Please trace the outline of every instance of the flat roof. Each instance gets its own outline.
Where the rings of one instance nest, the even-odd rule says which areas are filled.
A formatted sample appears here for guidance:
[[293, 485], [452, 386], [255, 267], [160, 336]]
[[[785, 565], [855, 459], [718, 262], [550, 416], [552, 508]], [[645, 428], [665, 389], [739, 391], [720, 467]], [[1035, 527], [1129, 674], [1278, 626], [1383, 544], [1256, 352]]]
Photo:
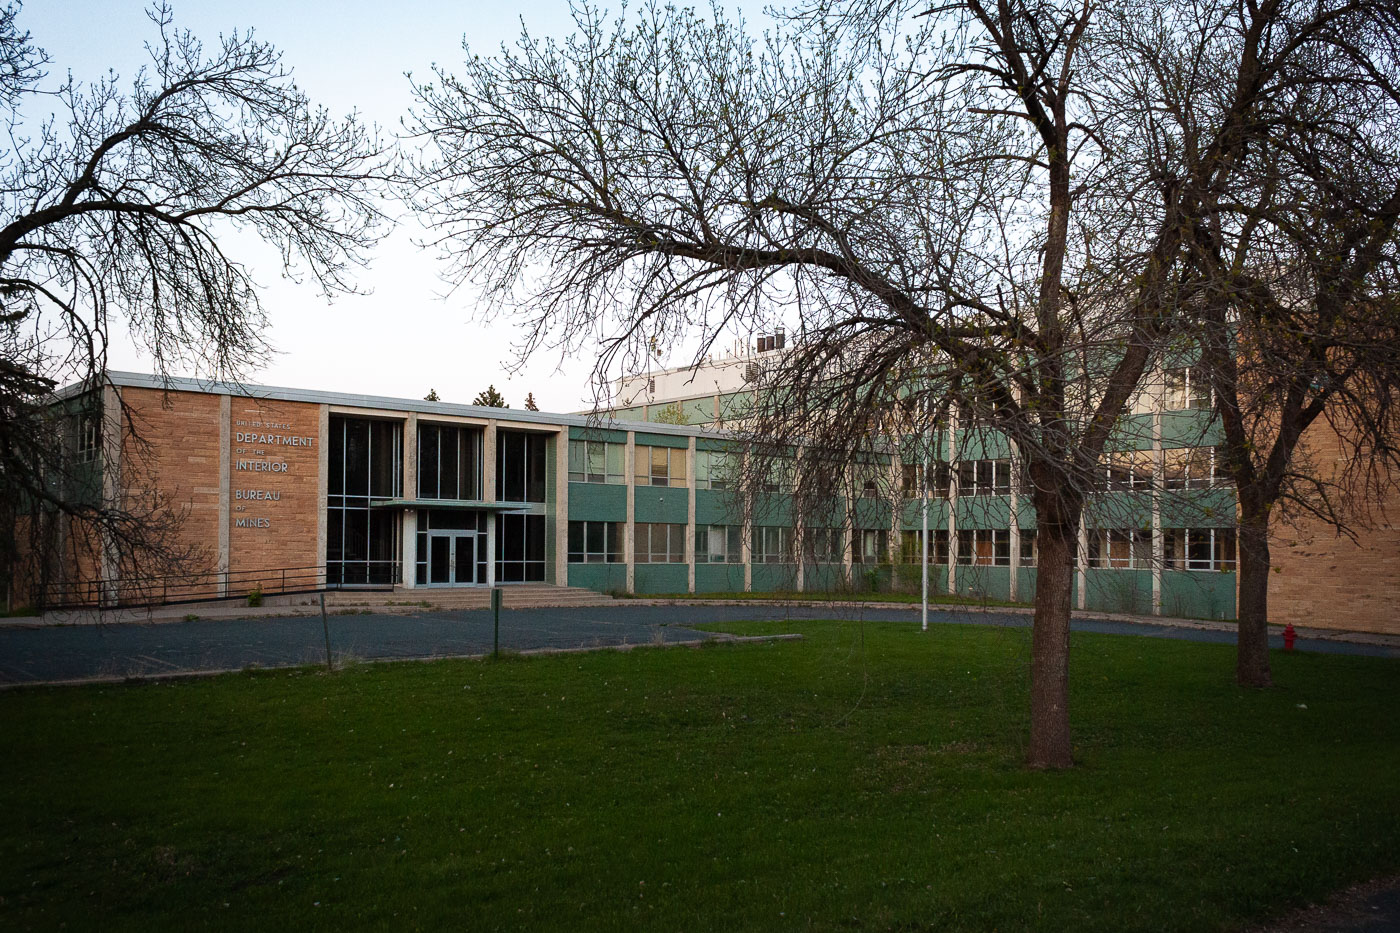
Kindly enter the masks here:
[[[539, 425], [628, 430], [664, 435], [726, 437], [729, 432], [684, 425], [676, 425], [645, 421], [626, 421], [614, 419], [606, 412], [594, 415], [536, 412], [523, 409], [506, 409], [482, 406], [306, 389], [108, 370], [105, 374], [106, 381], [114, 386], [228, 395], [256, 399], [271, 399], [348, 407], [502, 420]], [[56, 390], [55, 397], [62, 400], [83, 391], [89, 386], [79, 383]]]

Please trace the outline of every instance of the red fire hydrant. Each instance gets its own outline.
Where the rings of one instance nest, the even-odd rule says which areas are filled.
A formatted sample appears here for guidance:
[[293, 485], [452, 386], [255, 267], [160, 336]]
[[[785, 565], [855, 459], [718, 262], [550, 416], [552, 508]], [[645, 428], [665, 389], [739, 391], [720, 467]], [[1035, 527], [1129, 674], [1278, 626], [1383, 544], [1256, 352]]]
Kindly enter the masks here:
[[1296, 633], [1291, 623], [1285, 626], [1283, 634], [1284, 646], [1285, 651], [1293, 652], [1296, 639]]

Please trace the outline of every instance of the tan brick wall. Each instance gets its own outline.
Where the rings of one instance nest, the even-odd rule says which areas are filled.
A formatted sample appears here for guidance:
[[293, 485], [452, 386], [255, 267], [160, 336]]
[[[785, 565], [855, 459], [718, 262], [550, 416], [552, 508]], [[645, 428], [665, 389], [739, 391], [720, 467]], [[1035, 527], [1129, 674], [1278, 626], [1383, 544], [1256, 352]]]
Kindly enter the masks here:
[[[25, 607], [56, 600], [76, 604], [97, 604], [101, 591], [95, 584], [101, 577], [100, 538], [88, 523], [65, 516], [56, 519], [60, 526], [53, 553], [46, 550], [37, 555], [33, 550], [33, 519], [29, 516], [18, 516], [15, 525], [17, 552], [10, 598], [13, 607]], [[45, 559], [51, 563], [47, 594], [40, 591], [45, 578], [40, 565]], [[52, 524], [46, 524], [45, 529], [53, 529]]]
[[[1271, 623], [1347, 630], [1400, 634], [1400, 526], [1400, 494], [1393, 490], [1380, 494], [1358, 491], [1348, 504], [1355, 542], [1318, 518], [1295, 514], [1281, 514], [1272, 529], [1270, 548], [1273, 568], [1270, 576], [1269, 613]], [[1336, 471], [1341, 465], [1342, 447], [1330, 425], [1316, 425], [1306, 436], [1306, 455], [1311, 465], [1325, 471]]]
[[320, 436], [320, 407], [315, 404], [233, 397], [231, 401], [231, 420], [229, 470], [229, 568], [240, 589], [248, 589], [261, 578], [265, 590], [281, 587], [281, 573], [260, 576], [253, 571], [301, 568], [300, 575], [308, 575], [324, 563], [324, 555], [318, 552], [319, 462], [323, 440]]
[[[137, 438], [124, 437], [122, 455], [122, 485], [128, 504], [162, 500], [183, 513], [175, 543], [200, 548], [201, 557], [191, 571], [215, 571], [219, 564], [220, 530], [227, 527], [230, 593], [243, 593], [260, 583], [266, 591], [281, 587], [283, 568], [312, 568], [323, 563], [318, 548], [318, 472], [321, 443], [319, 405], [234, 397], [230, 400], [227, 431], [221, 431], [221, 395], [128, 388], [122, 391]], [[228, 483], [227, 513], [221, 507], [221, 482]], [[184, 595], [218, 595], [212, 590]], [[221, 438], [228, 437], [228, 450], [222, 449]]]
[[[197, 550], [188, 572], [210, 572], [216, 569], [220, 514], [219, 429], [220, 399], [218, 395], [127, 387], [120, 394], [127, 410], [121, 442], [121, 488], [125, 506], [138, 513], [166, 505], [180, 518], [172, 544]], [[124, 577], [133, 570], [123, 567]]]

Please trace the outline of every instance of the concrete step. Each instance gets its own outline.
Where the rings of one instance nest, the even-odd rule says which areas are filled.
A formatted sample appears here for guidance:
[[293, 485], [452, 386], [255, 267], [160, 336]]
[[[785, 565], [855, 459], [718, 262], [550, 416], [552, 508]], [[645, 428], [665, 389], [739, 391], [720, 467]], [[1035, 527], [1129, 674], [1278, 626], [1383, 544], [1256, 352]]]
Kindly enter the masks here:
[[[339, 608], [388, 608], [407, 609], [415, 607], [451, 610], [482, 609], [490, 607], [490, 589], [484, 587], [426, 588], [399, 588], [392, 592], [370, 592], [340, 591], [327, 593], [327, 605]], [[591, 590], [546, 584], [506, 584], [502, 586], [504, 608], [591, 607], [615, 605], [617, 600]]]

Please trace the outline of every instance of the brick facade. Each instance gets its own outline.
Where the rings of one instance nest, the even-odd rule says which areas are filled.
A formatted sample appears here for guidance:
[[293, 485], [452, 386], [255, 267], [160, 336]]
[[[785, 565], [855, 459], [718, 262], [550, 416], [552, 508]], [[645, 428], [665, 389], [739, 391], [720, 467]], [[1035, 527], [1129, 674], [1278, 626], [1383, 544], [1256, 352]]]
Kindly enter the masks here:
[[[158, 521], [175, 520], [171, 545], [192, 550], [187, 569], [193, 573], [213, 573], [217, 568], [217, 548], [220, 511], [219, 395], [125, 387], [121, 391], [123, 429], [120, 440], [120, 471], [123, 506], [138, 514], [168, 509], [165, 518], [157, 511], [153, 516]], [[114, 568], [124, 577], [133, 575], [130, 567]], [[146, 568], [135, 568], [138, 578]], [[211, 584], [208, 595], [218, 595]]]
[[308, 403], [233, 397], [230, 401], [230, 419], [228, 471], [228, 565], [236, 592], [246, 590], [261, 581], [265, 589], [281, 588], [280, 572], [261, 579], [253, 570], [295, 571], [294, 576], [308, 576], [324, 561], [318, 547], [318, 513], [320, 506], [319, 459], [322, 454], [320, 406]]
[[[1358, 490], [1349, 500], [1347, 517], [1356, 541], [1315, 517], [1296, 513], [1280, 515], [1271, 534], [1272, 568], [1269, 591], [1270, 623], [1400, 635], [1400, 526], [1400, 493], [1391, 488], [1382, 493]], [[1342, 467], [1343, 446], [1330, 425], [1319, 423], [1306, 434], [1304, 455], [1315, 469], [1336, 476]]]
[[[265, 589], [281, 588], [282, 569], [310, 568], [321, 563], [318, 534], [320, 431], [320, 405], [129, 387], [121, 391], [132, 431], [123, 433], [121, 460], [122, 486], [128, 508], [168, 504], [180, 518], [173, 543], [198, 550], [189, 571], [213, 574], [229, 570], [229, 593], [245, 592], [260, 583]], [[212, 575], [209, 595], [219, 595]], [[265, 577], [255, 571], [278, 571]]]

